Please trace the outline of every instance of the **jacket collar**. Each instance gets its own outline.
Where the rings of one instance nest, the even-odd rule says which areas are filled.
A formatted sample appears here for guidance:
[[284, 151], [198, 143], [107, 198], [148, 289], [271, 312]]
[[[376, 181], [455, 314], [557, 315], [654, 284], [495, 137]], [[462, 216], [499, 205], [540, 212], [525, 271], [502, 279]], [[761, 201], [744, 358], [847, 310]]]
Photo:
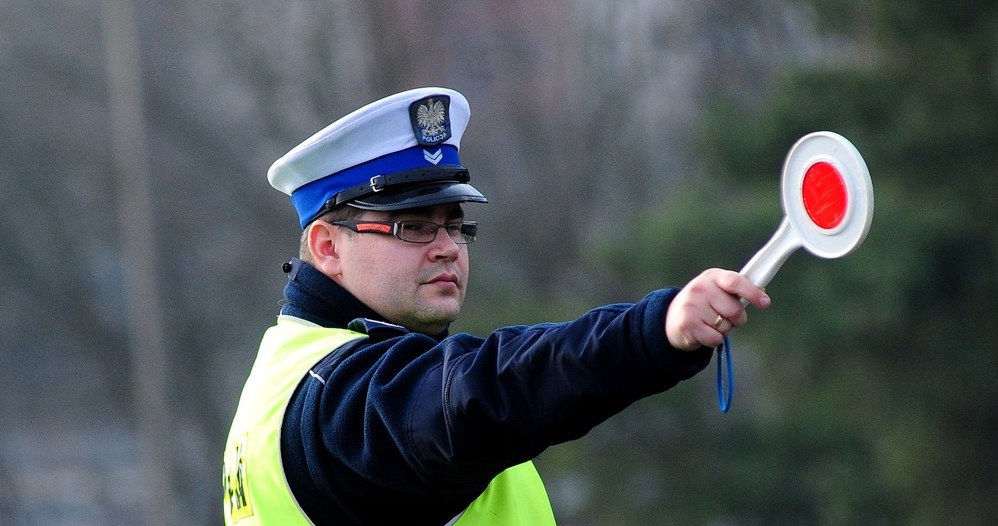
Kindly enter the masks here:
[[387, 321], [334, 281], [312, 266], [294, 257], [291, 261], [288, 273], [288, 282], [284, 289], [284, 302], [281, 309], [281, 314], [297, 317], [325, 327], [346, 328], [351, 321], [357, 318], [366, 318], [379, 321]]
[[[314, 267], [296, 257], [284, 266], [288, 274], [288, 282], [284, 289], [284, 302], [281, 309], [281, 314], [297, 317], [325, 327], [336, 328], [347, 328], [368, 333], [372, 326], [383, 327], [388, 326], [397, 327], [360, 301], [348, 291]], [[439, 341], [449, 335], [446, 329], [440, 334], [433, 337]], [[356, 320], [361, 324], [349, 325]], [[360, 326], [368, 330], [360, 331]]]

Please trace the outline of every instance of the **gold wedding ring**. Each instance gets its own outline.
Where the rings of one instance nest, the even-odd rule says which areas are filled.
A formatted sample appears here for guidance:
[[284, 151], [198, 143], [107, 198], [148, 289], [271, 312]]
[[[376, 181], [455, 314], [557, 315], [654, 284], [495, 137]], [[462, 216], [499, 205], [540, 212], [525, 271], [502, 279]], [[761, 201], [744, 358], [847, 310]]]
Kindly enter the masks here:
[[716, 320], [712, 325], [712, 327], [716, 330], [718, 330], [725, 319], [722, 315], [718, 314], [718, 316]]

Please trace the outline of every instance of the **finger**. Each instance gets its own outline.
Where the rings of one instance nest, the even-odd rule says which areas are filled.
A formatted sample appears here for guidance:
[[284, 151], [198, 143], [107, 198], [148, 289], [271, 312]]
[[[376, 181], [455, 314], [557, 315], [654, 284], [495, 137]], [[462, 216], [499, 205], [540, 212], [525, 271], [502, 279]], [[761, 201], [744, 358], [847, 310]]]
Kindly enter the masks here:
[[[712, 322], [705, 322], [706, 325], [713, 331], [717, 333], [722, 337], [730, 332], [735, 327], [741, 325], [733, 321], [721, 314], [717, 314]], [[742, 315], [743, 319], [744, 315]]]
[[[730, 295], [724, 295], [713, 298], [710, 303], [710, 310], [717, 313], [712, 320], [707, 322], [711, 326], [720, 331], [726, 325], [728, 325], [728, 330], [733, 327], [739, 327], [745, 324], [748, 318], [747, 312], [744, 305], [736, 298]], [[724, 322], [718, 321], [717, 316], [723, 317]]]
[[703, 346], [699, 338], [693, 333], [696, 332], [691, 330], [678, 335], [676, 340], [673, 340], [672, 335], [667, 334], [670, 345], [679, 350], [684, 351], [690, 351], [698, 349]]
[[724, 334], [712, 328], [708, 328], [703, 330], [699, 337], [697, 338], [702, 346], [714, 348], [719, 346], [723, 342]]
[[[685, 326], [680, 332], [678, 337], [674, 340], [669, 336], [670, 342], [676, 349], [688, 351], [698, 349], [702, 347], [716, 347], [722, 343], [724, 337], [733, 327], [730, 321], [722, 317], [717, 321], [718, 316], [715, 313], [713, 321], [703, 321], [703, 317], [698, 317], [699, 322], [695, 323], [690, 326]], [[717, 327], [712, 326], [716, 321]]]
[[771, 303], [771, 299], [763, 288], [757, 286], [750, 281], [747, 277], [732, 271], [719, 271], [715, 278], [715, 282], [720, 289], [731, 295], [745, 300], [752, 305], [758, 308], [767, 308]]

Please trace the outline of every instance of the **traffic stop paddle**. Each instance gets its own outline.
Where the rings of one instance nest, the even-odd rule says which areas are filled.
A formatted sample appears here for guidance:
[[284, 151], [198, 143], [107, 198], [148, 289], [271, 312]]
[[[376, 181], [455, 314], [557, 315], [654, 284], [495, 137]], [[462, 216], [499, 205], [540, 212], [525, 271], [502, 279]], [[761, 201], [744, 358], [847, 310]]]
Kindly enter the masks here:
[[[785, 216], [775, 234], [748, 262], [739, 272], [759, 287], [765, 287], [790, 255], [800, 247], [817, 256], [828, 259], [842, 257], [854, 251], [866, 237], [872, 222], [874, 206], [873, 188], [868, 168], [858, 150], [845, 137], [829, 131], [820, 131], [803, 136], [791, 148], [784, 163], [781, 182], [781, 199]], [[726, 336], [724, 342], [718, 349], [717, 378], [719, 408], [724, 414], [729, 410], [733, 388], [733, 374], [729, 342]], [[725, 397], [722, 379], [722, 353], [726, 357], [728, 389]]]

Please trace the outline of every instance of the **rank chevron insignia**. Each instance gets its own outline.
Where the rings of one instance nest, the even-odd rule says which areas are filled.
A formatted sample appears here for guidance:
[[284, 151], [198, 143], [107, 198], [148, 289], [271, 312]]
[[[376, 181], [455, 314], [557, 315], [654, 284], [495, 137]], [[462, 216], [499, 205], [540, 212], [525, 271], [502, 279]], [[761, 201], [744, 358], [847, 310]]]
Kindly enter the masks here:
[[432, 153], [428, 150], [423, 149], [423, 153], [424, 159], [431, 164], [436, 165], [443, 159], [442, 149], [438, 149]]

